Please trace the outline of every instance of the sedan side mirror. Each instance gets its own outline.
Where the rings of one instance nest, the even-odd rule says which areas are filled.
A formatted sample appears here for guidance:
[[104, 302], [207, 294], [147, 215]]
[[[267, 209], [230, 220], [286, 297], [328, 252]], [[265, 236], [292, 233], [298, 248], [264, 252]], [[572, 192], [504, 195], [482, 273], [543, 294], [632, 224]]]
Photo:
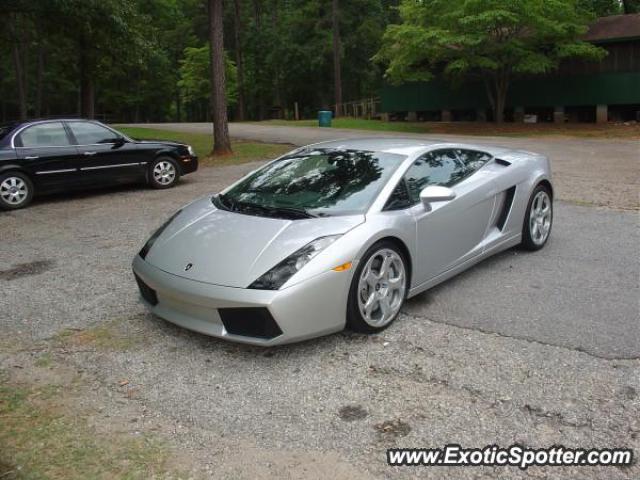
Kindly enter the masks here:
[[113, 141], [113, 143], [114, 147], [118, 148], [123, 146], [126, 142], [126, 139], [123, 137], [116, 137]]
[[429, 186], [420, 191], [420, 199], [426, 210], [429, 211], [431, 210], [431, 204], [435, 202], [440, 202], [453, 200], [456, 196], [455, 192], [451, 189], [447, 187], [439, 186]]

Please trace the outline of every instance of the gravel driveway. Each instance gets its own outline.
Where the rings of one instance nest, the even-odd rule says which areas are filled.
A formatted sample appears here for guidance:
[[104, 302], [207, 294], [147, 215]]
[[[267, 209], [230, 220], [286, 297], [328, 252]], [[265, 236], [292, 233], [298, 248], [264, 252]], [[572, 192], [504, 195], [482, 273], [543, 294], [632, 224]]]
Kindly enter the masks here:
[[[567, 138], [553, 136], [505, 137], [415, 134], [396, 132], [383, 132], [345, 129], [277, 126], [268, 124], [232, 123], [229, 126], [230, 134], [237, 138], [276, 143], [287, 143], [302, 145], [341, 138], [393, 137], [418, 138], [434, 141], [451, 142], [465, 142], [473, 144], [489, 144], [533, 151], [546, 155], [551, 159], [557, 198], [582, 204], [629, 209], [640, 209], [640, 140]], [[140, 124], [134, 126], [212, 134], [212, 123], [188, 123], [176, 124], [166, 123], [162, 124]]]
[[[537, 254], [510, 250], [408, 302], [399, 320], [381, 335], [365, 336], [346, 333], [268, 350], [231, 344], [182, 330], [149, 315], [141, 305], [129, 267], [132, 257], [150, 232], [180, 206], [199, 195], [219, 189], [257, 164], [202, 169], [168, 192], [132, 187], [38, 200], [29, 209], [0, 214], [0, 326], [0, 369], [10, 376], [51, 375], [56, 365], [75, 371], [91, 389], [75, 399], [94, 425], [118, 424], [118, 435], [160, 435], [195, 478], [496, 478], [640, 478], [638, 465], [628, 468], [532, 468], [528, 470], [480, 468], [387, 468], [385, 450], [390, 447], [436, 447], [451, 443], [480, 447], [495, 443], [505, 447], [515, 442], [537, 447], [561, 444], [573, 447], [632, 447], [638, 455], [640, 424], [640, 328], [638, 322], [638, 214], [557, 202], [556, 221], [549, 246]], [[44, 374], [34, 365], [45, 349], [55, 362]]]

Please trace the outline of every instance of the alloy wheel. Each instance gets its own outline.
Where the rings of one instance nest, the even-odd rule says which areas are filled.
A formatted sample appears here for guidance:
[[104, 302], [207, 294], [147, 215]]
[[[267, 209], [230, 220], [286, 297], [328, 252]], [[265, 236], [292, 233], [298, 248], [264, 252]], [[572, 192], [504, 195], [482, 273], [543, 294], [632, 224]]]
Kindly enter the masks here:
[[551, 228], [552, 210], [551, 201], [549, 196], [545, 190], [540, 190], [535, 196], [531, 204], [529, 223], [530, 235], [532, 240], [536, 245], [540, 245], [544, 244], [548, 237]]
[[6, 203], [12, 206], [16, 206], [21, 204], [27, 199], [29, 192], [27, 183], [22, 178], [10, 176], [4, 179], [0, 185], [0, 198]]
[[361, 314], [366, 323], [373, 327], [379, 328], [385, 326], [393, 320], [401, 308], [404, 299], [406, 286], [406, 275], [404, 263], [400, 255], [394, 250], [385, 248], [378, 251], [369, 258], [361, 273], [358, 285], [358, 305]]
[[175, 167], [171, 162], [163, 160], [157, 163], [154, 167], [153, 172], [153, 176], [156, 182], [162, 185], [167, 185], [173, 182], [176, 176], [176, 171]]

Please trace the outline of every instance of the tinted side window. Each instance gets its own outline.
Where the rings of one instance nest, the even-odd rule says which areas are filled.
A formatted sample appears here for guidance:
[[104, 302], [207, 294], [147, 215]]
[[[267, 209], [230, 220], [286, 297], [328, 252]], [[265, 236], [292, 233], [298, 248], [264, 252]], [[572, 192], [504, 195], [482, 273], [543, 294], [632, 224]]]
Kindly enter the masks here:
[[61, 122], [50, 122], [52, 123], [38, 124], [27, 128], [20, 133], [17, 142], [17, 146], [28, 147], [66, 146], [70, 144], [66, 131]]
[[449, 187], [456, 184], [466, 176], [466, 168], [463, 163], [459, 160], [454, 150], [447, 149], [430, 152], [416, 160], [407, 172], [405, 177], [412, 202], [416, 204], [419, 200], [420, 192], [429, 185], [436, 185]]
[[492, 156], [485, 152], [470, 150], [461, 149], [456, 151], [461, 162], [465, 165], [468, 175], [473, 173], [480, 168], [485, 164], [492, 159]]
[[69, 122], [68, 124], [79, 145], [88, 145], [104, 143], [111, 143], [118, 137], [115, 133], [104, 127], [93, 123], [85, 122]]

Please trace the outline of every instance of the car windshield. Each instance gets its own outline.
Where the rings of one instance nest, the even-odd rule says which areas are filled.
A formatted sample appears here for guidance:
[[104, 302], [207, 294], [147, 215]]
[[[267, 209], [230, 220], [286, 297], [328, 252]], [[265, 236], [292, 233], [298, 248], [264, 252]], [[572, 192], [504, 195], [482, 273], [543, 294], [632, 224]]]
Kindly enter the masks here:
[[357, 150], [307, 149], [284, 157], [255, 172], [217, 199], [217, 204], [221, 204], [223, 208], [252, 214], [283, 217], [308, 217], [362, 213], [369, 207], [394, 171], [406, 157], [401, 155]]

